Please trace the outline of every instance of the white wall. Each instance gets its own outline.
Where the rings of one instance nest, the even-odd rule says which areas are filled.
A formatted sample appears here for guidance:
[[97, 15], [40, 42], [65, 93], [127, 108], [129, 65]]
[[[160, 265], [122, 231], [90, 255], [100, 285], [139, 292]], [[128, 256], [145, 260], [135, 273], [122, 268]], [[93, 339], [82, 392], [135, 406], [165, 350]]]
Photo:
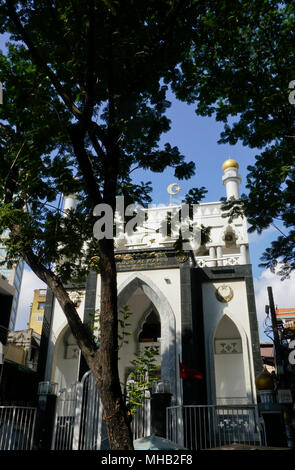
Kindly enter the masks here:
[[[78, 375], [80, 359], [80, 352], [78, 358], [74, 359], [65, 359], [65, 354], [64, 335], [68, 329], [68, 325], [66, 317], [57, 300], [54, 298], [52, 317], [52, 326], [50, 334], [49, 346], [46, 365], [45, 376], [45, 380], [56, 382], [59, 384], [59, 388], [66, 388], [78, 380]], [[81, 291], [79, 289], [79, 293], [81, 292], [81, 302], [77, 310], [81, 319], [84, 317], [85, 293]]]
[[[203, 298], [204, 322], [204, 327], [206, 355], [206, 361], [208, 396], [209, 403], [216, 403], [216, 385], [214, 347], [214, 339], [217, 327], [223, 316], [226, 315], [233, 321], [238, 329], [242, 342], [243, 360], [242, 364], [245, 380], [245, 388], [248, 400], [251, 401], [256, 399], [255, 394], [255, 382], [253, 364], [253, 359], [251, 353], [251, 339], [246, 290], [246, 285], [244, 281], [234, 280], [228, 281], [209, 282], [202, 284]], [[233, 291], [233, 299], [226, 303], [218, 301], [215, 294], [218, 287], [224, 284], [231, 287]], [[238, 369], [242, 366], [238, 358], [232, 360], [232, 367], [235, 363], [235, 369], [232, 369], [233, 384], [240, 375]], [[220, 384], [221, 368], [217, 373], [217, 378]], [[230, 366], [230, 359], [227, 366], [223, 365], [229, 370]], [[217, 359], [219, 366], [222, 359]], [[231, 388], [229, 383], [226, 391]], [[232, 333], [233, 332], [229, 332], [229, 340]]]

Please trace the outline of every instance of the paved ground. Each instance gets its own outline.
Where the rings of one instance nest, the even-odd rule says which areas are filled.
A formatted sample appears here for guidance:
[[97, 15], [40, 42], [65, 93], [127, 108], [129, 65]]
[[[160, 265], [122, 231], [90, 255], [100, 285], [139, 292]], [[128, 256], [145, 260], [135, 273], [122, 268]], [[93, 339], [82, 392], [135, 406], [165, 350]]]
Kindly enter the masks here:
[[232, 444], [230, 445], [226, 445], [221, 447], [215, 448], [210, 449], [213, 450], [259, 450], [263, 451], [268, 450], [279, 450], [277, 451], [286, 450], [292, 450], [292, 449], [285, 447], [272, 447], [262, 446], [248, 445], [236, 444]]

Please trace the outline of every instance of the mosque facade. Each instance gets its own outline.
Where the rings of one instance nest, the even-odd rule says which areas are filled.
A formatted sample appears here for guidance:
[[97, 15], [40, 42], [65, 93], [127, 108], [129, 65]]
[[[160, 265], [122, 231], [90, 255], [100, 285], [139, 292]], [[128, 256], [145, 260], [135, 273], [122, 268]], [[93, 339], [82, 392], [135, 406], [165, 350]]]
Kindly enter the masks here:
[[[179, 214], [181, 207], [173, 204], [146, 209], [145, 222], [131, 233], [124, 233], [116, 239], [117, 282], [118, 288], [118, 312], [129, 310], [131, 314], [128, 319], [129, 340], [121, 343], [119, 369], [121, 383], [126, 383], [133, 369], [132, 362], [137, 355], [152, 346], [158, 351], [157, 361], [160, 380], [170, 383], [174, 404], [247, 404], [256, 403], [255, 378], [261, 370], [260, 349], [246, 219], [239, 217], [230, 222], [222, 216], [222, 202], [199, 203], [194, 209], [192, 217], [193, 229], [181, 249], [176, 248], [177, 234], [177, 223], [172, 230], [161, 230], [164, 213]], [[43, 380], [57, 383], [59, 388], [66, 388], [81, 378], [87, 369], [60, 306], [49, 290], [46, 299], [40, 356], [43, 363]], [[93, 271], [79, 290], [69, 289], [70, 297], [76, 300], [78, 312], [84, 322], [100, 307], [100, 275]], [[225, 187], [227, 198], [239, 198], [239, 185], [241, 181], [236, 160], [229, 159], [224, 163], [222, 180]], [[185, 378], [181, 373], [181, 367], [199, 373], [199, 379], [189, 375]], [[70, 196], [65, 199], [65, 208], [75, 207], [75, 198]], [[210, 235], [202, 243], [201, 228], [210, 227]], [[169, 187], [172, 194], [177, 185]]]

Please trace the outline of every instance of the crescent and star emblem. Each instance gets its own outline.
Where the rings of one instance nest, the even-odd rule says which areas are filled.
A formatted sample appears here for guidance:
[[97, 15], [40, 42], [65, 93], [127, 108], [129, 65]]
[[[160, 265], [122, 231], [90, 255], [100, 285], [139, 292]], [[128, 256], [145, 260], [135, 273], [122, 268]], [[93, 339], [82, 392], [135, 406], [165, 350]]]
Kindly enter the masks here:
[[178, 183], [174, 183], [170, 184], [167, 188], [167, 192], [171, 195], [175, 195], [179, 193], [178, 192], [182, 189], [181, 188]]

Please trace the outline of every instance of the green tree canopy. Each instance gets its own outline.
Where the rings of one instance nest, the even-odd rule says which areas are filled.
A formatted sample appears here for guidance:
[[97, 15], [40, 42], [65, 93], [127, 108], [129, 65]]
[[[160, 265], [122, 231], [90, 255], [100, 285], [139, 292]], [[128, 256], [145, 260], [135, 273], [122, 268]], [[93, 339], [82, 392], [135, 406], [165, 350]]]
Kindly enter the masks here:
[[[130, 201], [149, 202], [150, 183], [137, 185], [132, 182], [133, 171], [136, 167], [162, 172], [169, 167], [174, 168], [177, 179], [190, 178], [194, 172], [194, 163], [185, 161], [184, 156], [167, 142], [163, 147], [158, 146], [161, 135], [169, 130], [170, 123], [165, 114], [170, 103], [166, 99], [167, 88], [177, 70], [179, 63], [189, 51], [193, 26], [197, 17], [198, 2], [184, 0], [174, 2], [166, 0], [142, 2], [106, 0], [35, 2], [9, 0], [0, 2], [0, 32], [10, 33], [11, 45], [7, 57], [2, 57], [1, 79], [4, 85], [4, 104], [1, 110], [1, 157], [5, 163], [1, 169], [5, 183], [1, 189], [0, 230], [9, 227], [8, 256], [11, 261], [20, 255], [51, 289], [62, 307], [72, 331], [97, 382], [104, 409], [111, 448], [117, 449], [132, 449], [132, 440], [118, 376], [118, 329], [116, 271], [113, 240], [92, 241], [93, 207], [103, 202], [115, 208], [115, 196], [122, 194]], [[93, 253], [99, 253], [99, 268], [101, 279], [100, 348], [95, 342], [89, 330], [81, 321], [65, 287], [65, 282], [85, 276]], [[60, 208], [58, 196], [60, 194], [79, 194], [78, 210], [67, 213], [66, 223]]]

